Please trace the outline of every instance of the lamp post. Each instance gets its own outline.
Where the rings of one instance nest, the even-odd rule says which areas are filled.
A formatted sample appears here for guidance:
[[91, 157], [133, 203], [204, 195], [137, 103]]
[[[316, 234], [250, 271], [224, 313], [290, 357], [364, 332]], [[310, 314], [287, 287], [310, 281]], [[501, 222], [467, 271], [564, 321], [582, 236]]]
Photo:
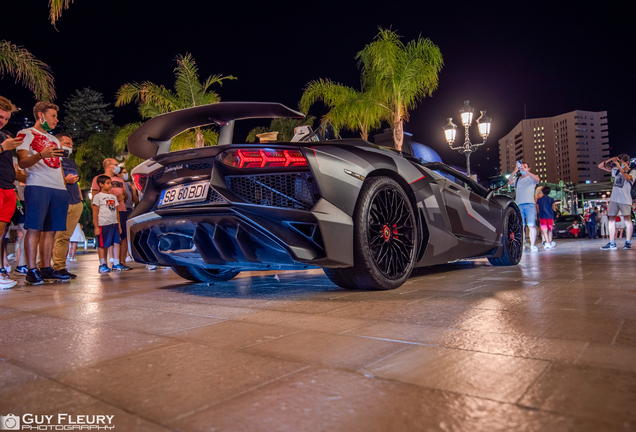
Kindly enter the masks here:
[[469, 128], [473, 120], [474, 108], [471, 107], [468, 100], [466, 100], [463, 107], [459, 110], [461, 121], [465, 131], [465, 140], [462, 146], [452, 147], [455, 141], [457, 130], [457, 126], [452, 122], [452, 118], [447, 119], [448, 123], [443, 127], [446, 141], [452, 150], [456, 150], [465, 155], [466, 159], [467, 174], [470, 176], [470, 155], [479, 147], [485, 144], [490, 132], [492, 119], [486, 115], [486, 111], [481, 111], [481, 116], [477, 121], [479, 132], [483, 139], [482, 143], [476, 144], [470, 143], [469, 132]]

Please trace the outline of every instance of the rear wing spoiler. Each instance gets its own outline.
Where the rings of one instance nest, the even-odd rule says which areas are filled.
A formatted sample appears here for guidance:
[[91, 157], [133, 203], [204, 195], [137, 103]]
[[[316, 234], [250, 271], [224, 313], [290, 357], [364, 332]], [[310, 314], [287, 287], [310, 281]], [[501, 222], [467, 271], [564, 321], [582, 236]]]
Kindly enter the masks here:
[[172, 138], [184, 131], [196, 127], [217, 124], [221, 126], [218, 144], [232, 144], [234, 120], [261, 118], [303, 118], [304, 114], [278, 103], [260, 102], [220, 102], [212, 104], [183, 109], [156, 116], [147, 121], [130, 135], [128, 139], [128, 149], [131, 154], [143, 159], [150, 159], [160, 154], [169, 152]]

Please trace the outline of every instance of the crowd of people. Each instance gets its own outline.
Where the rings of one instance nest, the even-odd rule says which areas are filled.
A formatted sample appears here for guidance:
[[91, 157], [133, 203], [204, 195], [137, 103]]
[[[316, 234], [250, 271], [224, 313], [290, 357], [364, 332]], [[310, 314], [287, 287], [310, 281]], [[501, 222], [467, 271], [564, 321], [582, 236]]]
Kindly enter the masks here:
[[[74, 259], [77, 242], [84, 236], [79, 223], [84, 203], [79, 183], [79, 173], [76, 163], [69, 157], [73, 149], [73, 139], [68, 133], [61, 133], [54, 135], [50, 133], [58, 124], [58, 106], [49, 102], [36, 102], [33, 111], [36, 125], [22, 130], [14, 137], [2, 130], [17, 109], [8, 99], [0, 96], [0, 232], [5, 236], [10, 225], [16, 228], [19, 240], [15, 255], [17, 262], [14, 275], [23, 276], [27, 285], [39, 285], [48, 280], [67, 281], [77, 277], [66, 269], [67, 259]], [[127, 174], [115, 159], [106, 159], [103, 164], [104, 174], [94, 178], [92, 184], [92, 201], [93, 219], [100, 260], [99, 273], [131, 270], [125, 263], [127, 254], [126, 235], [126, 220], [138, 198], [135, 190], [128, 181]], [[4, 263], [0, 268], [0, 290], [16, 286], [17, 281], [11, 278], [4, 264], [6, 259], [5, 241], [0, 243], [0, 254]], [[112, 250], [112, 268], [107, 265], [108, 250]], [[74, 239], [75, 247], [69, 247]], [[17, 160], [13, 155], [15, 149]]]
[[[632, 188], [636, 180], [636, 169], [630, 168], [630, 157], [626, 153], [599, 163], [599, 168], [612, 173], [614, 180], [613, 186], [608, 206], [587, 208], [584, 212], [583, 219], [585, 230], [589, 239], [606, 238], [610, 241], [600, 249], [605, 250], [617, 250], [615, 238], [621, 238], [624, 230], [625, 236], [625, 242], [623, 249], [627, 250], [631, 249], [631, 239], [633, 232], [633, 225], [631, 220], [632, 206], [636, 211], [636, 204], [632, 197]], [[537, 218], [541, 228], [542, 242], [544, 249], [550, 249], [557, 246], [553, 239], [553, 230], [554, 218], [557, 213], [555, 200], [549, 196], [551, 190], [550, 186], [536, 187], [541, 180], [538, 176], [531, 172], [531, 168], [527, 161], [519, 161], [515, 169], [509, 178], [509, 185], [514, 185], [516, 192], [516, 201], [521, 212], [522, 220], [524, 250], [526, 241], [526, 225], [530, 244], [530, 252], [536, 252], [540, 249], [535, 245], [537, 237]], [[573, 220], [572, 224], [566, 228], [576, 237], [581, 233], [581, 227], [577, 220]], [[563, 214], [569, 214], [565, 210]]]

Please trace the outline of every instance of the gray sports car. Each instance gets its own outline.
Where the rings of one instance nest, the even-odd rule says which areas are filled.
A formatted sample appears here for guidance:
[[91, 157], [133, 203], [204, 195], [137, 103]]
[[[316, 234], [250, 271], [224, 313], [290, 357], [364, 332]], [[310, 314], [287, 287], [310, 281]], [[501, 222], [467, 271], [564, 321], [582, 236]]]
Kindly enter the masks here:
[[[520, 211], [513, 200], [486, 189], [471, 179], [441, 163], [424, 163], [414, 157], [358, 139], [317, 140], [309, 136], [298, 141], [261, 144], [232, 144], [234, 121], [239, 119], [288, 117], [301, 118], [303, 114], [276, 103], [223, 102], [173, 112], [152, 118], [129, 136], [128, 147], [131, 153], [147, 160], [133, 170], [134, 183], [143, 196], [127, 224], [131, 256], [138, 262], [171, 267], [178, 275], [188, 280], [210, 282], [228, 280], [245, 270], [294, 270], [320, 267], [335, 284], [348, 289], [395, 289], [406, 281], [414, 268], [468, 259], [487, 258], [494, 265], [517, 265], [522, 255], [522, 232]], [[185, 129], [217, 123], [221, 128], [217, 146], [170, 152], [171, 139]]]

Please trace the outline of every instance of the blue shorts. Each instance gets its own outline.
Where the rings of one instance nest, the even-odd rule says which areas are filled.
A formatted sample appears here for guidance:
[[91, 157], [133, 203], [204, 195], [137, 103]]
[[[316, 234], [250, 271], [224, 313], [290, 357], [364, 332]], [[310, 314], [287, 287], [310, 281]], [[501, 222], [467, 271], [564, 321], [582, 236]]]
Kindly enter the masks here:
[[66, 222], [70, 198], [67, 190], [63, 190], [38, 186], [26, 186], [24, 194], [27, 203], [24, 228], [31, 229], [47, 232], [54, 231], [66, 231]]
[[522, 226], [528, 225], [530, 227], [536, 226], [536, 218], [537, 214], [536, 209], [536, 205], [532, 203], [525, 203], [523, 204], [518, 204], [521, 211], [522, 219]]
[[108, 248], [114, 244], [121, 244], [119, 230], [119, 224], [113, 224], [100, 227], [101, 233], [97, 237], [97, 244], [98, 248]]

